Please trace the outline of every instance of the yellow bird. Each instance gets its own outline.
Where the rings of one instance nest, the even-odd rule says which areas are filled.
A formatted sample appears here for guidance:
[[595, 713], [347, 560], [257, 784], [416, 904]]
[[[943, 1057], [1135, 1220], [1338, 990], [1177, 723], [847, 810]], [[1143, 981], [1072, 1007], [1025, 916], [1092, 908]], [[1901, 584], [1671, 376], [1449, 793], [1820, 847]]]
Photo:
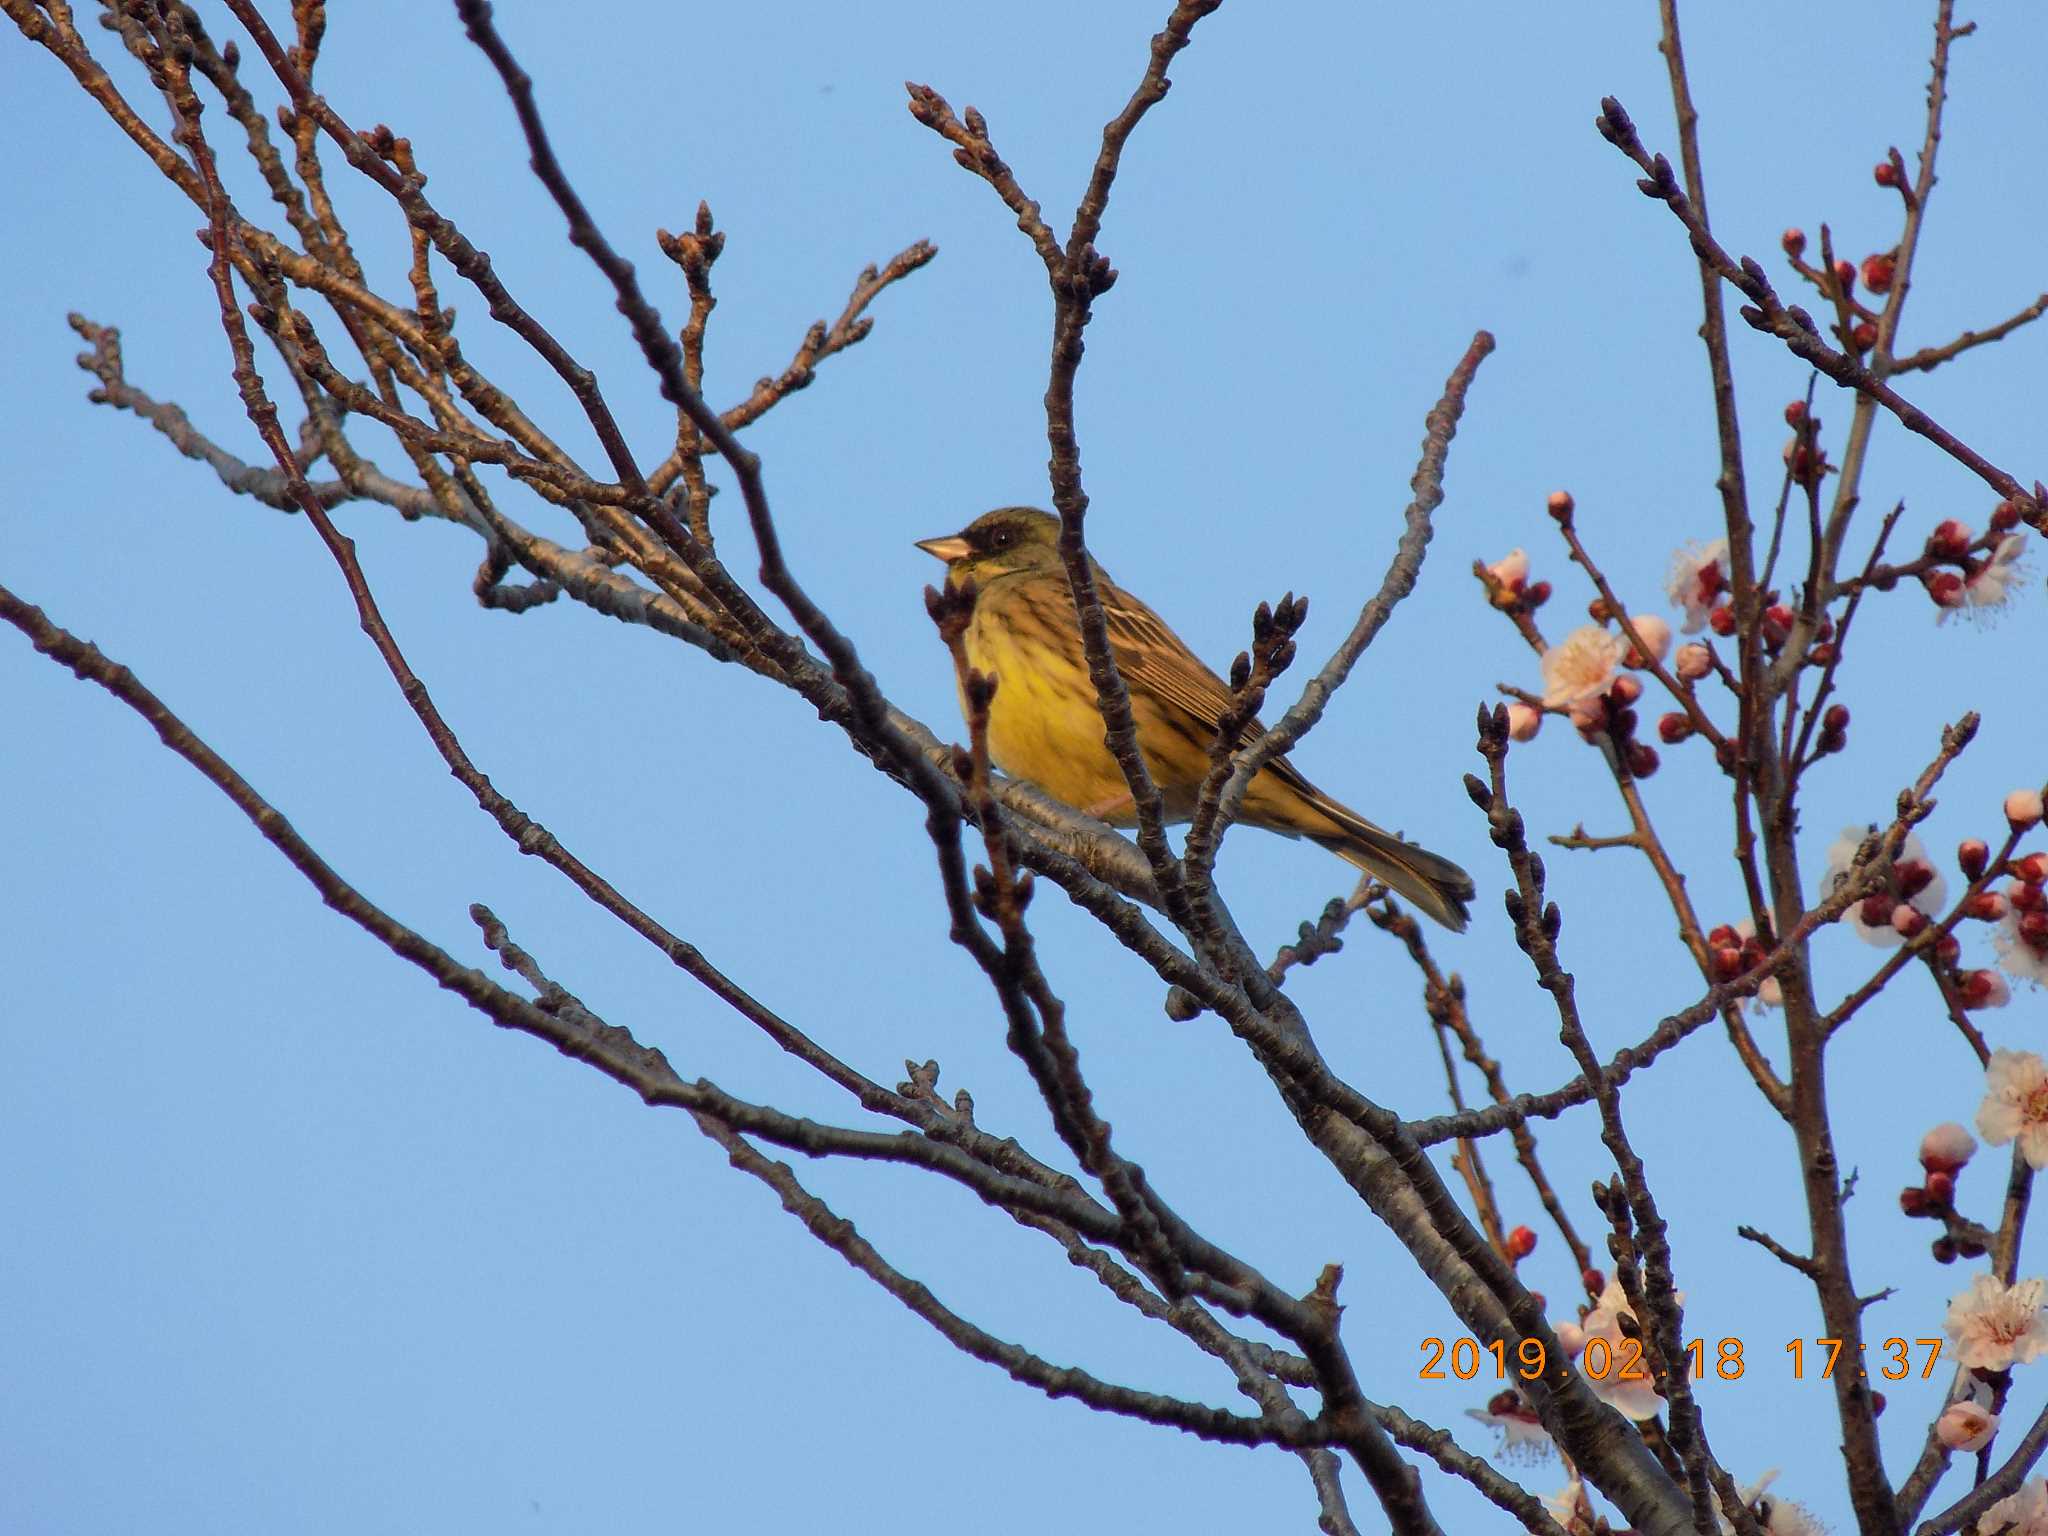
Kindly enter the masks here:
[[[964, 640], [971, 665], [1001, 679], [989, 711], [989, 754], [1001, 769], [1102, 820], [1134, 825], [1135, 809], [1120, 769], [1109, 751], [1057, 542], [1061, 524], [1052, 514], [1023, 506], [986, 512], [957, 534], [920, 541], [916, 547], [947, 563], [949, 586], [971, 578], [979, 593]], [[1147, 605], [1119, 587], [1096, 564], [1094, 572], [1116, 661], [1129, 692], [1139, 746], [1171, 821], [1191, 818], [1221, 720], [1232, 703], [1229, 689]], [[1465, 928], [1474, 884], [1459, 866], [1391, 834], [1315, 788], [1283, 756], [1265, 766], [1248, 787], [1240, 820], [1291, 837], [1306, 836], [1388, 886], [1453, 931]], [[1253, 721], [1238, 744], [1264, 733]]]

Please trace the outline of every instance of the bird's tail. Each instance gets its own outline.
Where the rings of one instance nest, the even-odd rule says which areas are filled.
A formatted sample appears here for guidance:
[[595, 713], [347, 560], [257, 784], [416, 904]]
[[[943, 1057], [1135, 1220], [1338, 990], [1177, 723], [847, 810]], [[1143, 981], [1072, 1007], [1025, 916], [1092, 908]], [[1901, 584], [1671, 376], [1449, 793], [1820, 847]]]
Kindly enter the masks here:
[[1334, 835], [1308, 834], [1312, 839], [1387, 886], [1422, 911], [1454, 931], [1465, 930], [1469, 916], [1466, 904], [1476, 893], [1471, 877], [1455, 863], [1383, 830], [1337, 802], [1318, 794], [1313, 801], [1315, 808], [1343, 829]]

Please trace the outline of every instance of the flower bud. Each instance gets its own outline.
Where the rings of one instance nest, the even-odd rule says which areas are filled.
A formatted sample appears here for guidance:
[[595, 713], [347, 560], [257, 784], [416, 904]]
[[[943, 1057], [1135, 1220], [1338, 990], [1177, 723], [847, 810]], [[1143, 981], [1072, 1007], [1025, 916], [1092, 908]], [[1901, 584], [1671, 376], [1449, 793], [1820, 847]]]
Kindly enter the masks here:
[[1955, 1181], [1952, 1173], [1944, 1172], [1929, 1173], [1925, 1187], [1926, 1193], [1930, 1202], [1938, 1206], [1945, 1206], [1951, 1203], [1954, 1193]]
[[1833, 275], [1841, 291], [1846, 294], [1854, 283], [1857, 269], [1846, 259], [1837, 259], [1832, 269]]
[[1548, 601], [1552, 594], [1552, 584], [1546, 580], [1540, 580], [1528, 585], [1523, 592], [1524, 605], [1531, 610], [1538, 608]]
[[1928, 924], [1925, 915], [1915, 908], [1905, 903], [1899, 903], [1893, 909], [1891, 916], [1891, 927], [1903, 937], [1910, 939], [1921, 931]]
[[1982, 874], [1988, 863], [1989, 848], [1983, 840], [1972, 838], [1960, 842], [1957, 853], [1959, 867], [1966, 878], [1974, 881]]
[[1879, 187], [1894, 187], [1900, 184], [1896, 169], [1889, 160], [1877, 163], [1873, 168], [1873, 180]]
[[2034, 826], [2042, 821], [2044, 808], [2042, 794], [2036, 789], [2019, 789], [2011, 792], [2004, 801], [2004, 811], [2010, 826], [2016, 831], [2023, 831]]
[[1919, 1162], [1930, 1174], [1938, 1172], [1952, 1175], [1970, 1161], [1977, 1147], [1975, 1137], [1961, 1124], [1952, 1121], [1938, 1124], [1925, 1133], [1919, 1148]]
[[1543, 720], [1543, 712], [1525, 703], [1517, 702], [1509, 704], [1507, 714], [1508, 731], [1512, 740], [1522, 742], [1530, 741], [1538, 734]]
[[1787, 255], [1795, 259], [1801, 255], [1806, 247], [1807, 237], [1801, 229], [1794, 227], [1785, 230], [1781, 237], [1781, 246]]
[[1608, 696], [1616, 705], [1625, 707], [1637, 701], [1642, 695], [1642, 685], [1638, 679], [1626, 675], [1616, 676], [1608, 691]]
[[1654, 775], [1661, 762], [1656, 750], [1644, 742], [1631, 740], [1627, 746], [1627, 759], [1629, 770], [1633, 778], [1644, 779]]
[[2041, 884], [2020, 879], [2008, 886], [2006, 894], [2014, 910], [2023, 913], [2036, 913], [2048, 908], [2048, 895]]
[[1959, 988], [1963, 1005], [1967, 1009], [1973, 1009], [2004, 1006], [2010, 999], [2010, 991], [2004, 979], [1997, 971], [1979, 969], [1963, 973]]
[[1605, 1289], [1606, 1279], [1603, 1272], [1596, 1267], [1587, 1267], [1581, 1274], [1581, 1284], [1589, 1296], [1597, 1298]]
[[1537, 1234], [1527, 1225], [1517, 1225], [1506, 1234], [1506, 1244], [1507, 1254], [1511, 1262], [1517, 1262], [1534, 1251], [1538, 1242]]
[[1807, 404], [1803, 398], [1788, 403], [1784, 409], [1784, 419], [1788, 425], [1797, 428], [1805, 421], [1807, 414]]
[[1867, 257], [1862, 264], [1861, 275], [1864, 286], [1873, 293], [1886, 293], [1892, 287], [1895, 275], [1895, 260], [1892, 255], [1880, 253]]
[[1692, 642], [1678, 648], [1675, 660], [1675, 673], [1683, 681], [1696, 681], [1708, 675], [1712, 668], [1712, 653], [1704, 643]]
[[1964, 585], [1962, 577], [1954, 572], [1944, 570], [1927, 573], [1923, 578], [1923, 582], [1930, 596], [1939, 608], [1952, 608], [1960, 606], [1963, 599]]
[[1901, 1190], [1899, 1196], [1899, 1205], [1902, 1213], [1909, 1217], [1920, 1217], [1927, 1214], [1928, 1204], [1925, 1188], [1919, 1186], [1908, 1186]]
[[1849, 338], [1851, 346], [1859, 353], [1868, 351], [1876, 345], [1878, 336], [1877, 327], [1871, 321], [1858, 321], [1851, 330]]
[[1583, 1351], [1586, 1341], [1586, 1335], [1582, 1325], [1572, 1321], [1562, 1321], [1554, 1325], [1553, 1331], [1567, 1358], [1575, 1358]]
[[1869, 928], [1880, 928], [1889, 926], [1894, 902], [1890, 896], [1880, 893], [1864, 899], [1857, 910], [1862, 925]]
[[1994, 891], [1983, 891], [1970, 898], [1965, 904], [1965, 915], [1971, 918], [1984, 921], [1996, 921], [2004, 917], [2009, 908], [2009, 903], [2001, 893]]
[[2028, 884], [2039, 885], [2048, 881], [2048, 853], [2035, 852], [2013, 862], [2010, 866], [2011, 873], [2019, 880]]
[[1937, 1420], [1934, 1433], [1942, 1445], [1952, 1451], [1965, 1452], [1979, 1451], [1989, 1445], [1999, 1426], [2000, 1416], [1974, 1401], [1962, 1400], [1949, 1403]]
[[1664, 619], [1655, 615], [1637, 615], [1631, 617], [1630, 622], [1637, 636], [1650, 653], [1647, 660], [1631, 645], [1625, 664], [1631, 667], [1647, 667], [1650, 661], [1662, 661], [1669, 652], [1671, 641], [1671, 628]]
[[1952, 931], [1943, 934], [1937, 942], [1935, 948], [1936, 957], [1943, 965], [1953, 967], [1960, 957], [1960, 941]]
[[1528, 557], [1524, 549], [1516, 548], [1501, 560], [1488, 566], [1488, 571], [1494, 582], [1511, 593], [1519, 591], [1525, 583], [1529, 567]]
[[1968, 526], [1959, 520], [1951, 518], [1940, 522], [1929, 537], [1926, 547], [1929, 553], [1940, 557], [1954, 559], [1964, 557], [1974, 536]]
[[1559, 490], [1551, 493], [1547, 496], [1546, 506], [1550, 515], [1561, 524], [1570, 522], [1575, 506], [1574, 500], [1568, 491]]
[[1993, 531], [2003, 532], [2010, 531], [2018, 525], [2021, 519], [2020, 507], [2016, 501], [2008, 498], [1998, 504], [1990, 518], [1990, 526]]
[[1732, 636], [1736, 630], [1736, 618], [1731, 605], [1724, 605], [1711, 609], [1708, 615], [1709, 628], [1716, 634], [1725, 637]]
[[1681, 712], [1667, 712], [1660, 717], [1658, 724], [1659, 738], [1667, 745], [1677, 745], [1694, 734], [1694, 728], [1688, 716]]
[[1903, 895], [1909, 899], [1927, 888], [1934, 878], [1933, 867], [1924, 861], [1915, 859], [1901, 859], [1894, 864], [1894, 873]]

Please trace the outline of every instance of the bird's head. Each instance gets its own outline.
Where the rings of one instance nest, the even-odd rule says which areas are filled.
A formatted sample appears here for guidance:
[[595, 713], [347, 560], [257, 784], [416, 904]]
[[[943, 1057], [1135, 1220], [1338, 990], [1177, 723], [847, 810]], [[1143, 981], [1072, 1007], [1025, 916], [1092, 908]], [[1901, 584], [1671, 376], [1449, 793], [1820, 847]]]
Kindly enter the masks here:
[[984, 588], [995, 578], [1029, 572], [1059, 573], [1061, 566], [1057, 542], [1061, 526], [1058, 519], [1045, 511], [1026, 507], [1009, 507], [987, 512], [956, 534], [919, 541], [916, 547], [947, 563], [949, 580], [956, 583], [968, 578]]

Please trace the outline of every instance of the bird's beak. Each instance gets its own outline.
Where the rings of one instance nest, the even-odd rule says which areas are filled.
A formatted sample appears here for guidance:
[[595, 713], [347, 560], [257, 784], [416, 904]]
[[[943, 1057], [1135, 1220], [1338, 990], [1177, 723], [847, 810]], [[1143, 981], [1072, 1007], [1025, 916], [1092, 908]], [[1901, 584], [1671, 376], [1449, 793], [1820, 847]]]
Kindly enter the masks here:
[[966, 558], [970, 552], [968, 544], [964, 537], [957, 535], [933, 538], [917, 542], [915, 547], [942, 561], [949, 563]]

